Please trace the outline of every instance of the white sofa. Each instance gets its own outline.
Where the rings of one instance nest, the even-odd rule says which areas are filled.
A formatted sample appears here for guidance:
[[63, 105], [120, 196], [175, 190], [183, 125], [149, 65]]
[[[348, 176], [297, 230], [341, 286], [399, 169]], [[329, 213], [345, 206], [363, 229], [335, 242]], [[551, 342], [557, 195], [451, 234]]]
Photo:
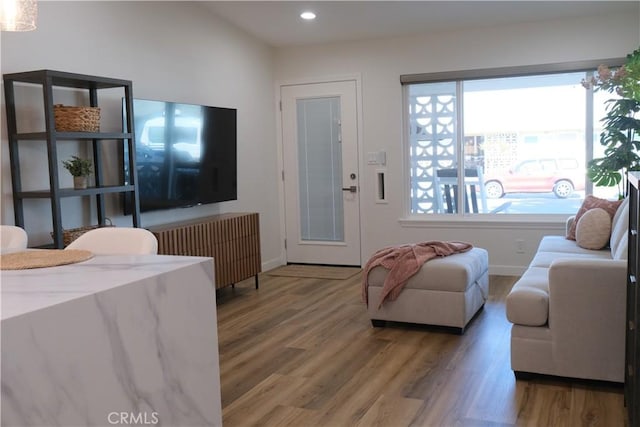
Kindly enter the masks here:
[[567, 239], [563, 236], [545, 236], [527, 270], [514, 286], [507, 297], [506, 304], [507, 319], [513, 323], [511, 334], [511, 366], [517, 377], [524, 373], [530, 373], [624, 383], [626, 292], [628, 211], [628, 199], [620, 205], [613, 218], [610, 241], [610, 247], [600, 250], [590, 250], [579, 247], [575, 241]]

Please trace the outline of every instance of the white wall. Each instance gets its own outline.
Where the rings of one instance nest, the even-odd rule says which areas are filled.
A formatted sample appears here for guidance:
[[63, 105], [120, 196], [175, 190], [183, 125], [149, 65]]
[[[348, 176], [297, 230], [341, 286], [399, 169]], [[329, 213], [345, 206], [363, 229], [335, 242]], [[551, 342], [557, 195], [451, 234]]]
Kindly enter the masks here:
[[[405, 182], [403, 171], [401, 74], [586, 60], [624, 56], [639, 46], [639, 16], [627, 15], [535, 23], [392, 39], [275, 50], [231, 26], [194, 2], [39, 2], [38, 31], [0, 35], [1, 73], [18, 72], [45, 68], [133, 80], [135, 97], [238, 108], [239, 201], [179, 210], [143, 214], [143, 226], [231, 211], [260, 211], [263, 263], [268, 269], [282, 260], [278, 166], [273, 81], [280, 83], [358, 74], [362, 76], [363, 144], [359, 147], [361, 160], [368, 151], [387, 151], [387, 205], [375, 203], [374, 176], [376, 167], [361, 163], [361, 217], [363, 261], [376, 249], [389, 244], [430, 239], [462, 239], [490, 249], [492, 272], [518, 272], [528, 263], [542, 234], [561, 234], [564, 226], [557, 218], [547, 222], [455, 223], [419, 224], [399, 222], [405, 214], [403, 201]], [[2, 100], [2, 194], [0, 212], [2, 223], [13, 223], [4, 104]], [[48, 204], [34, 201], [28, 230], [33, 244], [47, 240], [50, 228]], [[38, 157], [40, 147], [30, 146], [25, 150], [28, 180], [46, 183], [47, 173]], [[62, 226], [70, 228], [96, 219], [79, 213], [78, 201], [66, 200]], [[117, 201], [113, 201], [108, 214], [119, 224], [130, 224], [129, 218], [122, 218]], [[103, 121], [109, 126], [119, 125], [119, 105]], [[515, 254], [515, 239], [525, 240], [525, 254]], [[75, 147], [61, 147], [64, 159]], [[117, 159], [110, 155], [111, 169], [117, 170]]]
[[[49, 69], [132, 80], [134, 97], [238, 108], [238, 201], [176, 210], [145, 213], [142, 217], [145, 226], [225, 212], [255, 211], [260, 213], [262, 240], [262, 259], [267, 268], [279, 262], [281, 257], [280, 246], [276, 135], [273, 87], [274, 75], [273, 50], [265, 44], [221, 20], [196, 2], [40, 2], [39, 7], [38, 30], [26, 33], [1, 33], [1, 73]], [[29, 212], [27, 226], [31, 244], [46, 243], [51, 228], [49, 203], [26, 201], [25, 207]], [[48, 174], [42, 147], [27, 144], [24, 150], [23, 180], [46, 187]], [[13, 214], [4, 105], [4, 97], [1, 115], [2, 125], [2, 223], [14, 223]], [[95, 222], [95, 218], [79, 212], [89, 203], [65, 198], [63, 220], [63, 227], [70, 228]], [[102, 129], [117, 128], [121, 122], [119, 98], [115, 97], [105, 103], [100, 100], [103, 111]], [[130, 218], [123, 217], [118, 198], [114, 196], [107, 214], [118, 224], [131, 225]], [[40, 106], [36, 104], [23, 106], [31, 122], [37, 122]], [[115, 150], [111, 148], [106, 166], [115, 174], [119, 166]], [[78, 147], [66, 142], [58, 157], [63, 160]], [[62, 92], [59, 99], [68, 99], [70, 95]], [[70, 180], [67, 174], [61, 174], [61, 179]]]
[[[406, 74], [513, 66], [623, 57], [640, 46], [639, 15], [589, 17], [564, 21], [532, 23], [391, 39], [279, 49], [276, 53], [276, 78], [279, 83], [329, 79], [333, 76], [360, 74], [362, 79], [363, 144], [360, 148], [361, 160], [369, 152], [383, 150], [387, 152], [387, 186], [388, 204], [375, 204], [375, 170], [380, 166], [369, 166], [361, 161], [361, 218], [363, 263], [376, 249], [391, 244], [424, 240], [467, 240], [490, 251], [491, 272], [509, 274], [520, 272], [529, 263], [542, 235], [564, 233], [562, 217], [545, 222], [516, 221], [512, 222], [456, 222], [419, 224], [400, 222], [404, 215], [404, 189], [408, 185], [403, 170], [402, 113], [402, 97], [399, 75]], [[515, 239], [525, 240], [525, 254], [515, 254]]]

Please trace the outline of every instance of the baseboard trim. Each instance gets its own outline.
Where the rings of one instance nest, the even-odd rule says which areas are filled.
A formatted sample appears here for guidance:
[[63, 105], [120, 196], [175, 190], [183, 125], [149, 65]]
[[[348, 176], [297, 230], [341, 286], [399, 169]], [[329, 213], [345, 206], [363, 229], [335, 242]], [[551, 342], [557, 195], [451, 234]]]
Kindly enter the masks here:
[[283, 265], [285, 265], [284, 259], [280, 257], [279, 257], [267, 261], [262, 263], [262, 272], [268, 271]]

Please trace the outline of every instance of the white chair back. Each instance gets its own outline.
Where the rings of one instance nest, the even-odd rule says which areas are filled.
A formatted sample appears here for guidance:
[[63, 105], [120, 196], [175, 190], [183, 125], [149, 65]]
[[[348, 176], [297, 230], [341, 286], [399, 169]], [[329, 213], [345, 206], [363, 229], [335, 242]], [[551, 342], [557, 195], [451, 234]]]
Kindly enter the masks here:
[[8, 225], [0, 225], [0, 250], [3, 252], [23, 250], [27, 248], [28, 240], [28, 236], [24, 229], [16, 226]]
[[150, 231], [140, 228], [116, 227], [104, 227], [91, 230], [83, 234], [66, 247], [66, 249], [81, 249], [90, 251], [95, 254], [109, 255], [124, 254], [157, 254], [158, 248], [158, 243], [156, 237]]

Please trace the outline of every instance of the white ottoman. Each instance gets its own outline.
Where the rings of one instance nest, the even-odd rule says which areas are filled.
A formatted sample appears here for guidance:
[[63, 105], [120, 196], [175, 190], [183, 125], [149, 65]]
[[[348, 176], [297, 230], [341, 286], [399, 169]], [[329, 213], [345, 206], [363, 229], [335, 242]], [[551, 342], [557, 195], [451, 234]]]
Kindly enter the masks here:
[[386, 300], [378, 310], [380, 296], [388, 270], [381, 266], [374, 267], [368, 274], [368, 312], [373, 326], [384, 326], [387, 321], [403, 322], [452, 327], [462, 334], [468, 323], [483, 306], [488, 296], [488, 254], [485, 249], [474, 247], [469, 251], [431, 260], [425, 263], [419, 271], [409, 279], [405, 287], [395, 301]]

